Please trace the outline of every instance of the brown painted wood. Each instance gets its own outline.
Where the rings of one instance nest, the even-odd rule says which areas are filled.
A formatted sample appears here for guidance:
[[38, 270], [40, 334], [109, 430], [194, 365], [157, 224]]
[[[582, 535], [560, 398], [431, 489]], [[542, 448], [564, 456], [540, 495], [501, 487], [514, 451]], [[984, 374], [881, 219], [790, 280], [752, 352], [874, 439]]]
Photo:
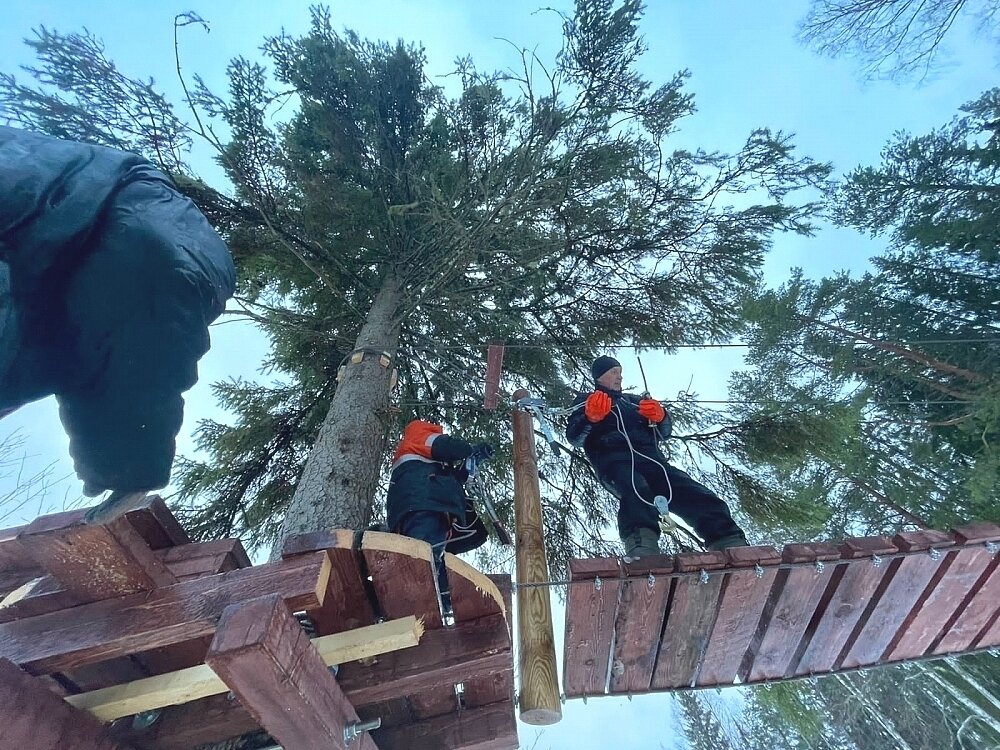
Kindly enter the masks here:
[[176, 579], [156, 556], [128, 518], [120, 517], [104, 525], [87, 525], [78, 510], [39, 517], [18, 534], [18, 541], [36, 562], [59, 582], [62, 588], [86, 602], [122, 596], [176, 583]]
[[873, 565], [873, 556], [890, 554], [898, 550], [887, 536], [848, 539], [840, 546], [841, 556], [846, 560], [837, 566], [818, 609], [821, 613], [799, 663], [794, 670], [795, 674], [823, 673], [831, 670], [845, 647], [849, 644], [852, 633], [862, 620], [865, 610], [889, 567], [884, 561], [880, 566]]
[[[567, 593], [564, 658], [563, 692], [569, 697], [604, 694], [608, 677], [608, 663], [621, 584], [620, 557], [569, 561], [570, 585]], [[600, 589], [595, 586], [595, 579], [600, 579]]]
[[72, 619], [59, 612], [0, 625], [0, 653], [35, 674], [49, 673], [132, 653], [196, 639], [213, 634], [217, 619], [228, 604], [272, 593], [281, 593], [293, 608], [309, 610], [320, 605], [326, 592], [329, 561], [325, 552], [180, 583], [173, 586], [74, 607]]
[[[305, 632], [295, 619], [282, 597], [275, 594], [227, 607], [220, 620], [212, 643], [206, 656], [206, 662], [229, 686], [249, 712], [278, 743], [290, 750], [346, 750], [345, 726], [358, 721], [358, 715]], [[359, 750], [376, 750], [376, 746], [369, 735], [365, 734], [350, 743], [350, 747]]]
[[154, 553], [178, 580], [214, 574], [251, 566], [249, 558], [240, 540], [233, 538], [228, 539], [182, 545], [159, 550]]
[[[346, 696], [364, 718], [381, 716], [388, 723], [412, 722], [413, 716], [406, 701], [397, 697], [422, 692], [433, 686], [491, 678], [511, 670], [513, 656], [507, 626], [501, 615], [495, 615], [471, 622], [459, 623], [455, 627], [426, 631], [417, 646], [378, 656], [374, 664], [355, 662], [340, 665], [337, 679]], [[164, 750], [187, 749], [253, 731], [258, 726], [237, 701], [224, 700], [225, 696], [214, 696], [185, 705], [165, 709], [162, 717], [149, 733], [130, 732], [123, 736], [134, 738], [139, 735], [155, 737], [155, 746]]]
[[352, 547], [354, 535], [353, 531], [338, 529], [300, 535], [286, 539], [282, 553], [283, 558], [289, 559], [302, 554], [310, 554], [320, 550], [327, 550], [331, 558], [330, 591], [323, 606], [311, 613], [319, 635], [337, 633], [375, 623], [375, 617], [365, 592], [358, 564]]
[[[673, 590], [651, 684], [654, 689], [691, 687], [695, 685], [700, 664], [708, 644], [708, 638], [718, 610], [719, 598], [724, 576], [716, 572], [703, 584], [696, 575], [678, 578]], [[726, 567], [729, 557], [723, 552], [683, 553], [675, 557], [678, 572], [703, 570], [713, 571]]]
[[650, 686], [666, 608], [673, 580], [671, 576], [675, 566], [673, 555], [654, 555], [622, 563], [625, 579], [621, 583], [621, 593], [615, 625], [615, 639], [609, 687], [611, 693], [635, 693], [647, 691]]
[[[510, 666], [501, 673], [479, 678], [463, 679], [464, 687], [464, 703], [467, 707], [472, 708], [503, 701], [512, 701], [514, 696], [513, 659]], [[506, 614], [506, 623], [508, 630], [508, 638], [512, 638], [512, 578], [506, 574], [493, 574], [487, 576], [497, 587], [503, 600]], [[483, 601], [483, 605], [491, 605], [491, 602]]]
[[487, 355], [487, 363], [485, 377], [484, 402], [483, 407], [487, 410], [495, 410], [498, 405], [499, 390], [505, 347], [502, 343], [494, 342], [489, 345]]
[[[894, 559], [883, 578], [882, 584], [873, 596], [874, 601], [867, 614], [866, 620], [852, 643], [847, 646], [840, 664], [847, 669], [879, 662], [899, 632], [905, 629], [915, 616], [918, 601], [929, 596], [938, 583], [951, 560], [942, 552], [937, 560], [926, 554]], [[950, 547], [954, 543], [950, 534], [934, 530], [921, 530], [898, 534], [892, 539], [895, 546], [904, 551], [913, 552]]]
[[6, 659], [0, 658], [0, 748], [7, 750], [129, 750], [129, 746], [111, 739], [103, 725], [87, 713], [71, 706], [37, 680]]
[[1000, 609], [1000, 573], [994, 560], [973, 587], [973, 593], [967, 596], [959, 607], [955, 617], [946, 626], [945, 634], [932, 645], [931, 652], [937, 654], [953, 653], [963, 651], [975, 645], [980, 636], [989, 626], [994, 617]]
[[974, 593], [974, 586], [983, 579], [983, 575], [991, 565], [995, 566], [996, 562], [986, 549], [976, 543], [1000, 539], [1000, 526], [986, 523], [954, 530], [954, 538], [959, 545], [974, 544], [969, 547], [960, 547], [950, 553], [945, 561], [946, 566], [939, 582], [919, 604], [906, 628], [889, 648], [884, 658], [893, 661], [914, 658], [925, 654], [935, 639], [941, 637], [949, 620], [957, 618], [963, 601]]
[[10, 622], [15, 620], [70, 608], [83, 603], [78, 595], [63, 590], [58, 582], [51, 576], [43, 573], [42, 577], [34, 579], [8, 594], [0, 603], [0, 623]]
[[436, 580], [430, 545], [419, 540], [381, 532], [366, 532], [362, 544], [362, 549], [378, 600], [386, 617], [390, 619], [413, 615], [422, 620], [427, 629], [439, 628], [442, 624], [436, 589]]
[[190, 544], [192, 540], [162, 499], [159, 495], [148, 495], [140, 506], [127, 512], [123, 516], [146, 541], [151, 549], [156, 550], [174, 546]]
[[374, 736], [380, 750], [514, 750], [518, 747], [517, 728], [513, 703], [505, 702], [490, 705], [394, 728], [375, 731]]
[[975, 648], [983, 648], [993, 646], [1000, 645], [1000, 615], [1000, 611], [994, 615], [993, 621], [985, 630], [981, 636], [975, 641]]
[[[719, 610], [697, 680], [699, 685], [721, 685], [732, 684], [756, 631], [761, 615], [778, 572], [775, 566], [781, 562], [781, 555], [774, 548], [766, 546], [730, 548], [726, 553], [734, 570], [726, 576], [720, 596]], [[755, 567], [761, 565], [762, 575], [758, 579]]]

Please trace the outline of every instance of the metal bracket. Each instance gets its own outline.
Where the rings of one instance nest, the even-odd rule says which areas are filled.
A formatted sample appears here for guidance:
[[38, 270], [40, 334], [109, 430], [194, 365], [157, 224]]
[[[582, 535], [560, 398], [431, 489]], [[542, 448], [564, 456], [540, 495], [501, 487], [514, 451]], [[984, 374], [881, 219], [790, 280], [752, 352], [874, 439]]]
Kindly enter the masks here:
[[349, 744], [355, 739], [363, 734], [374, 730], [380, 728], [381, 724], [381, 718], [376, 718], [369, 721], [357, 722], [350, 723], [345, 726], [343, 736], [345, 745]]
[[754, 571], [756, 579], [762, 579], [764, 575], [764, 569], [758, 562], [754, 567]]
[[993, 542], [988, 542], [985, 546], [988, 553], [992, 555], [996, 555], [999, 550], [1000, 552], [1000, 544]]
[[825, 569], [825, 565], [823, 561], [817, 560], [815, 563], [815, 569], [817, 574], [821, 574]]
[[656, 579], [655, 577], [651, 572], [648, 576], [647, 580], [647, 584], [649, 588], [653, 588], [655, 585]]
[[709, 575], [706, 570], [702, 569], [699, 575], [699, 584], [707, 584], [709, 580]]
[[937, 549], [932, 547], [928, 549], [928, 554], [931, 559], [937, 561], [942, 557], [942, 553]]
[[871, 557], [871, 562], [874, 567], [881, 567], [883, 561], [882, 557], [876, 554]]
[[594, 582], [594, 589], [598, 591], [602, 590], [602, 581], [600, 577], [595, 577]]

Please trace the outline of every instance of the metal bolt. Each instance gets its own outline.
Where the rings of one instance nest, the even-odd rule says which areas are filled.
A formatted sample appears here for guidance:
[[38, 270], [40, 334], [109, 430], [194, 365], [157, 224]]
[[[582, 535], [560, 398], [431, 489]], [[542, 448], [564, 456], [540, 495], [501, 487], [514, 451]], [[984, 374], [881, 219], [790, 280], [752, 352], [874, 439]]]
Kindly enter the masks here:
[[133, 729], [139, 730], [146, 729], [156, 722], [162, 712], [159, 708], [147, 711], [141, 712], [134, 715], [132, 722]]
[[620, 677], [624, 674], [625, 670], [625, 666], [621, 660], [615, 660], [612, 666], [612, 674], [616, 677]]
[[762, 579], [764, 575], [764, 571], [763, 567], [759, 564], [755, 564], [754, 569], [755, 577], [758, 579]]
[[344, 745], [350, 744], [356, 738], [367, 732], [380, 728], [382, 719], [378, 717], [370, 721], [356, 722], [351, 723], [345, 726], [344, 731]]
[[871, 561], [874, 567], [881, 567], [883, 560], [879, 555], [873, 555]]
[[602, 582], [600, 577], [595, 577], [594, 582], [594, 589], [599, 591], [602, 587]]
[[815, 563], [815, 569], [817, 574], [821, 574], [825, 569], [825, 565], [823, 561], [817, 560]]
[[709, 576], [707, 572], [702, 568], [699, 575], [699, 584], [707, 584], [709, 580]]
[[650, 573], [648, 576], [647, 583], [649, 588], [653, 588], [655, 586], [655, 582], [656, 580], [654, 575]]

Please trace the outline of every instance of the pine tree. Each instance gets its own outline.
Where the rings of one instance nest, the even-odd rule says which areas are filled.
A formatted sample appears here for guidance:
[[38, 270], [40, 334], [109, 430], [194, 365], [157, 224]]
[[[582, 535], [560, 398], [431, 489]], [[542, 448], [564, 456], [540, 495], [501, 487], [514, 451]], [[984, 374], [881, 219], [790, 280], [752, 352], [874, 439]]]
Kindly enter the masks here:
[[[0, 90], [3, 111], [26, 126], [139, 150], [172, 172], [230, 242], [240, 270], [240, 300], [273, 341], [271, 368], [285, 379], [271, 388], [238, 381], [217, 387], [219, 399], [237, 414], [234, 426], [206, 423], [199, 434], [210, 460], [186, 465], [180, 479], [184, 497], [206, 501], [186, 520], [202, 536], [238, 533], [259, 544], [293, 533], [332, 526], [364, 527], [377, 512], [376, 490], [390, 434], [428, 404], [469, 404], [488, 340], [543, 341], [541, 348], [512, 350], [505, 361], [505, 388], [521, 383], [554, 403], [570, 399], [570, 385], [601, 347], [621, 341], [658, 346], [726, 337], [739, 322], [739, 297], [752, 281], [774, 230], [808, 232], [811, 204], [794, 205], [789, 193], [824, 181], [828, 168], [794, 155], [788, 136], [757, 129], [737, 154], [670, 149], [670, 136], [694, 107], [682, 72], [657, 86], [639, 75], [641, 6], [637, 1], [581, 0], [563, 23], [563, 46], [554, 60], [542, 62], [525, 49], [520, 70], [485, 74], [466, 58], [458, 63], [459, 92], [445, 91], [427, 82], [424, 50], [411, 44], [372, 42], [333, 29], [327, 12], [318, 8], [306, 36], [268, 38], [263, 50], [282, 92], [272, 90], [264, 62], [233, 60], [227, 96], [214, 95], [195, 77], [187, 88], [193, 112], [182, 117], [148, 86], [119, 74], [94, 38], [43, 31], [31, 42], [41, 61], [32, 87], [5, 75]], [[557, 558], [578, 551], [581, 527], [609, 517], [609, 501], [593, 482], [580, 477], [573, 490], [547, 498], [546, 518]], [[183, 160], [189, 126], [214, 142], [232, 186], [229, 192], [194, 179]], [[445, 406], [445, 424], [465, 436], [502, 442], [494, 415]], [[389, 369], [375, 355], [336, 374], [346, 355], [361, 348], [389, 354]], [[399, 367], [399, 403], [391, 404], [390, 371]], [[270, 113], [284, 103], [292, 110], [278, 126]], [[187, 13], [178, 27], [201, 21]], [[494, 469], [502, 476], [506, 449]]]

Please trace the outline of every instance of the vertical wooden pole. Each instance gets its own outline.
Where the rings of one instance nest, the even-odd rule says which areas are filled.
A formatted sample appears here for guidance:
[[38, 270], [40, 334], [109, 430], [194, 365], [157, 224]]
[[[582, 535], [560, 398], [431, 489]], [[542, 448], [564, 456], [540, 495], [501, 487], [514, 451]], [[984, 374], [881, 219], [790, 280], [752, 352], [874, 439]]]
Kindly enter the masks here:
[[[521, 720], [532, 725], [549, 725], [561, 721], [561, 714], [549, 589], [543, 586], [525, 586], [548, 581], [532, 414], [515, 408], [512, 416], [513, 428], [513, 462], [515, 487], [516, 565], [519, 643], [520, 691], [519, 707]], [[512, 394], [515, 401], [528, 396], [528, 392], [522, 389]]]

